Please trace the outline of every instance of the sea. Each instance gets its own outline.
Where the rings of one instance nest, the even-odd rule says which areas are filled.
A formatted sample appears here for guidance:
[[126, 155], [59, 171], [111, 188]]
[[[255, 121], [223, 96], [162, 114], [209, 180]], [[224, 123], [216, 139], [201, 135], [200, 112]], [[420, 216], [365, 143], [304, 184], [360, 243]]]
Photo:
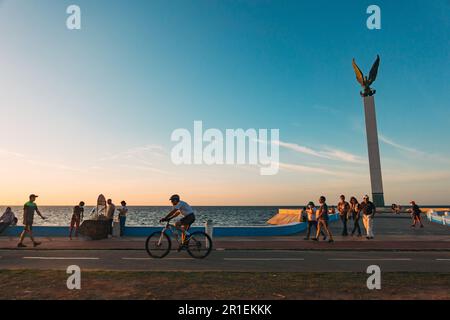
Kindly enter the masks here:
[[[272, 217], [277, 214], [279, 208], [299, 208], [286, 206], [282, 207], [258, 206], [198, 206], [194, 208], [196, 216], [196, 221], [193, 225], [203, 226], [207, 220], [211, 220], [215, 226], [256, 226], [267, 225], [267, 221]], [[129, 226], [155, 226], [160, 225], [159, 220], [167, 214], [172, 208], [168, 206], [128, 206], [128, 212], [126, 224]], [[36, 215], [34, 220], [36, 225], [49, 226], [68, 226], [72, 217], [73, 206], [39, 206], [39, 210], [47, 219], [43, 220]], [[23, 207], [16, 206], [12, 208], [21, 225], [23, 212]], [[85, 206], [85, 219], [90, 218], [93, 206]], [[4, 212], [6, 207], [0, 205], [0, 213]]]

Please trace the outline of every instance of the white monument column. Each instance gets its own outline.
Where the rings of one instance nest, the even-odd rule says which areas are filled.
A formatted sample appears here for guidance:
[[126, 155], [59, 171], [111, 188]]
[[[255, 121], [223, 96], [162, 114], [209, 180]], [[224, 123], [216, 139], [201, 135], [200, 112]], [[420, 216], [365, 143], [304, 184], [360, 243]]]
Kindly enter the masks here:
[[382, 177], [378, 137], [376, 115], [375, 108], [374, 95], [363, 97], [365, 116], [366, 130], [368, 150], [372, 195], [373, 203], [377, 206], [385, 206], [384, 198]]

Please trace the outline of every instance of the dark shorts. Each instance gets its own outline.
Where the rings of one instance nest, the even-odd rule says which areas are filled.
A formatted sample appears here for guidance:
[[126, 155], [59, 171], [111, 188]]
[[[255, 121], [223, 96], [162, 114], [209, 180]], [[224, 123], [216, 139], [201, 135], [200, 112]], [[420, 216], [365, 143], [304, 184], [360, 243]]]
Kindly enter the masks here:
[[23, 224], [26, 225], [33, 225], [34, 219], [34, 214], [25, 214], [23, 218]]
[[181, 219], [180, 218], [180, 223], [183, 225], [188, 225], [188, 226], [192, 225], [195, 221], [195, 216], [194, 214], [190, 214], [186, 216]]

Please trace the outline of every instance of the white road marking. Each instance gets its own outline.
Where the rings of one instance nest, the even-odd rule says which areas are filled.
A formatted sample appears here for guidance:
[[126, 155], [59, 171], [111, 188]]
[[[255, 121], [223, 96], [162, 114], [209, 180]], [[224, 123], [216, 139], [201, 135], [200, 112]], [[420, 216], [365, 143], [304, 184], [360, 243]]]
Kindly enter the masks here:
[[164, 258], [160, 259], [156, 258], [152, 258], [142, 257], [143, 258], [137, 257], [123, 257], [120, 259], [125, 260], [152, 260], [156, 261], [161, 260], [195, 260], [192, 258]]
[[450, 259], [445, 259], [440, 258], [436, 259], [436, 261], [450, 261]]
[[394, 259], [396, 258], [369, 258], [365, 259], [351, 258], [336, 258], [332, 259], [327, 259], [330, 261], [409, 261], [413, 260], [409, 258], [400, 258]]
[[23, 259], [27, 259], [44, 260], [99, 260], [99, 258], [95, 257], [23, 257]]
[[224, 258], [225, 261], [303, 261], [306, 259], [300, 258]]

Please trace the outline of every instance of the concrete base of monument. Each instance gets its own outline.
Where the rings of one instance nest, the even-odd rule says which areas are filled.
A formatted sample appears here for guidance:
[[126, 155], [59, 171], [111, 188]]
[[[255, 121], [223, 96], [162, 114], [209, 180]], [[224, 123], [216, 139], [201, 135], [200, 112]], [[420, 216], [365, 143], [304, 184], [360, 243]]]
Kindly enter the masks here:
[[373, 193], [372, 196], [373, 202], [376, 207], [384, 207], [385, 205], [384, 194], [382, 193]]

